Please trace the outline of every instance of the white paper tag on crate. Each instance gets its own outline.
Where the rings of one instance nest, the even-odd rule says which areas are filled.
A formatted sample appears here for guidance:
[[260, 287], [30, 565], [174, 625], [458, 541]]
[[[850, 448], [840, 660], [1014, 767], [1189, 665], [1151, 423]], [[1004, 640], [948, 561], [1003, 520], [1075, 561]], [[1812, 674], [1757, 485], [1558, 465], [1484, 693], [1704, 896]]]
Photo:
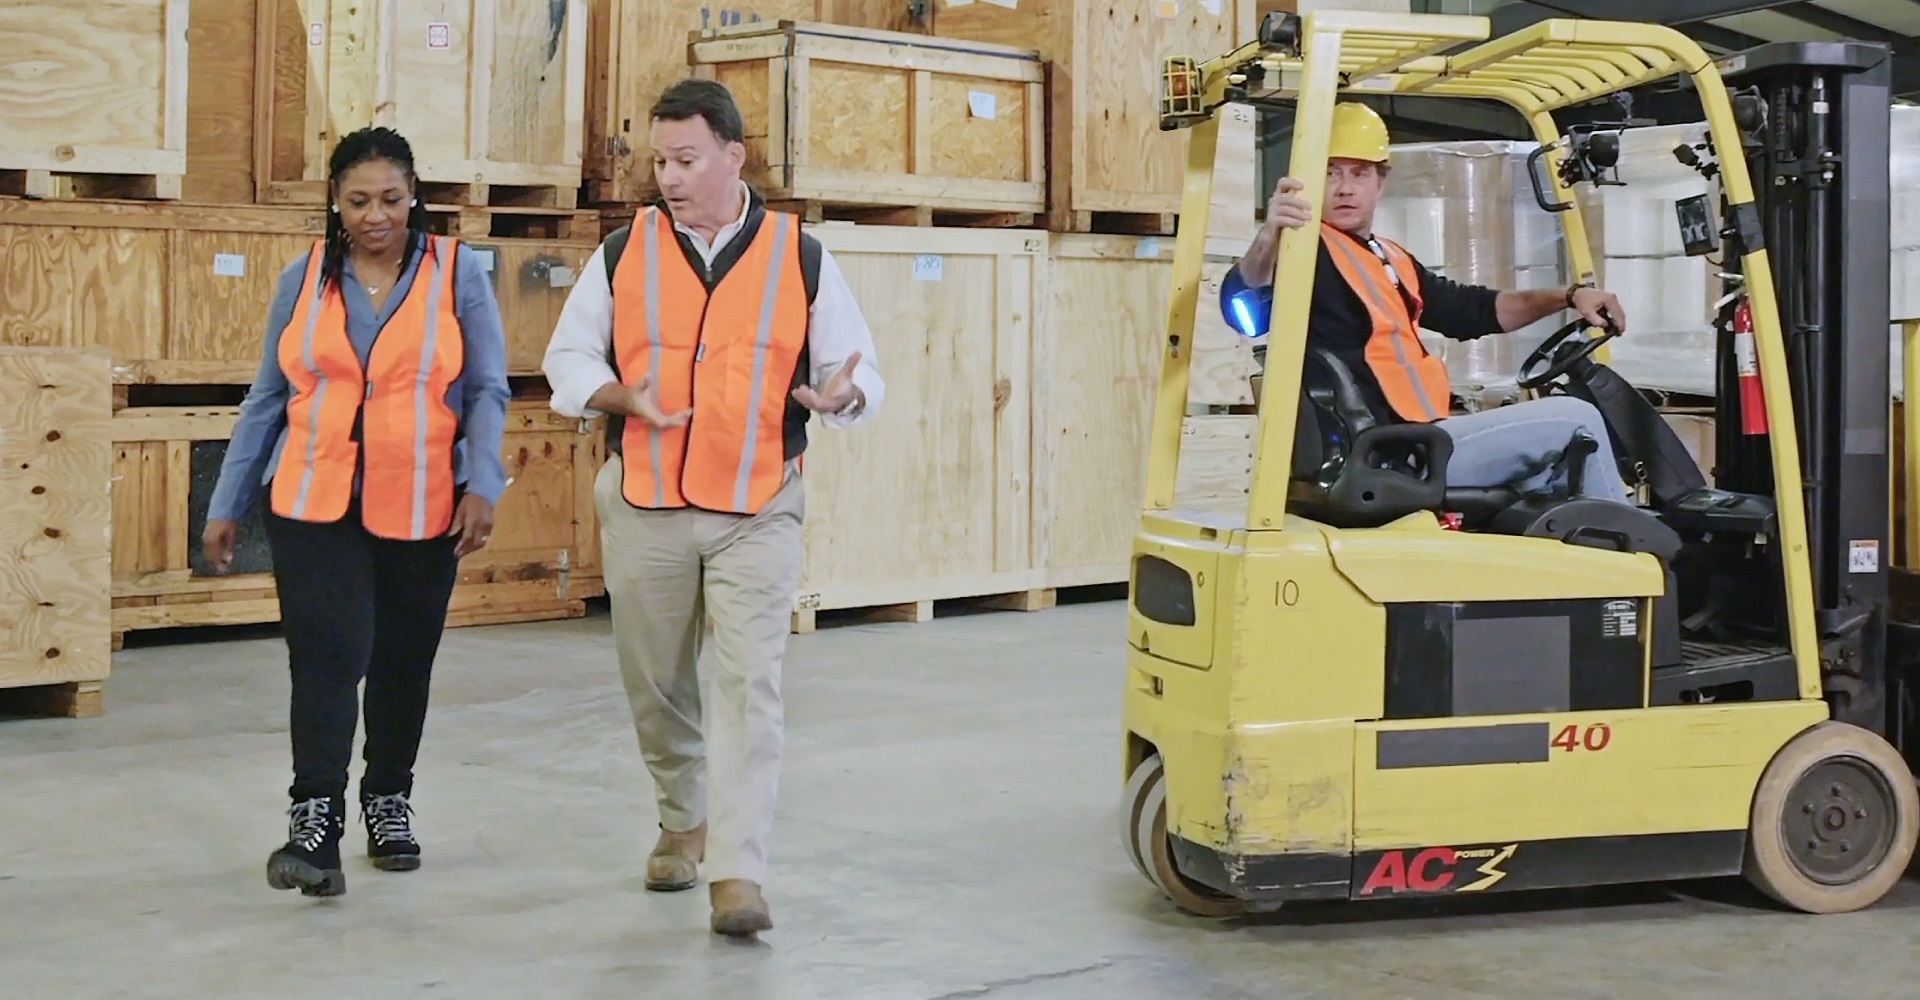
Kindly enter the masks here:
[[1158, 259], [1161, 254], [1161, 244], [1158, 237], [1145, 237], [1140, 240], [1136, 247], [1136, 258], [1143, 259]]
[[1222, 15], [1223, 7], [1223, 0], [1200, 0], [1202, 7], [1210, 14], [1217, 17]]
[[914, 257], [913, 272], [913, 280], [938, 282], [943, 280], [944, 259], [942, 255], [934, 254], [919, 254]]
[[319, 21], [309, 24], [309, 47], [323, 47], [325, 43], [325, 25]]
[[446, 49], [451, 47], [451, 24], [442, 22], [436, 22], [427, 24], [427, 47], [434, 49]]
[[972, 4], [975, 0], [947, 0], [945, 5], [950, 8], [968, 6]]
[[495, 251], [489, 248], [481, 248], [468, 244], [465, 248], [468, 252], [473, 254], [485, 271], [491, 273], [495, 268]]
[[213, 268], [215, 276], [232, 277], [244, 277], [246, 273], [246, 256], [239, 254], [219, 253], [214, 256]]
[[1851, 540], [1849, 546], [1849, 572], [1863, 574], [1877, 573], [1879, 569], [1879, 543], [1877, 539]]
[[1008, 9], [1016, 9], [1018, 5], [1018, 0], [985, 0], [985, 2], [999, 6]]
[[576, 282], [576, 277], [573, 268], [561, 265], [554, 265], [549, 268], [548, 272], [549, 284], [550, 288], [565, 288], [572, 287]]
[[970, 112], [973, 117], [988, 120], [994, 120], [997, 116], [997, 103], [995, 94], [977, 91], [969, 91], [968, 100]]
[[1179, 17], [1178, 0], [1155, 0], [1155, 11], [1157, 16], [1164, 19]]

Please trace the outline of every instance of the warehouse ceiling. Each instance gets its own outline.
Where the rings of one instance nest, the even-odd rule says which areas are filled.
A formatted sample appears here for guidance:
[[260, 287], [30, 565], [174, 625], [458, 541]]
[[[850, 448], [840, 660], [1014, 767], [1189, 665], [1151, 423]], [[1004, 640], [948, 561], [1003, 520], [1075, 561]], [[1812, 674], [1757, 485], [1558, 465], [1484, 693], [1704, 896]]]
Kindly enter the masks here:
[[[1633, 18], [1667, 23], [1690, 35], [1714, 56], [1736, 52], [1774, 41], [1812, 41], [1849, 39], [1887, 44], [1892, 49], [1895, 97], [1920, 101], [1920, 0], [1663, 0], [1634, 7]], [[1397, 140], [1403, 135], [1410, 141], [1486, 138], [1528, 138], [1530, 133], [1517, 113], [1488, 103], [1423, 98], [1376, 102], [1391, 123]], [[1410, 0], [1412, 12], [1486, 15], [1491, 19], [1494, 38], [1551, 18], [1621, 19], [1628, 14], [1623, 0]], [[1636, 105], [1636, 113], [1664, 119], [1653, 106]]]

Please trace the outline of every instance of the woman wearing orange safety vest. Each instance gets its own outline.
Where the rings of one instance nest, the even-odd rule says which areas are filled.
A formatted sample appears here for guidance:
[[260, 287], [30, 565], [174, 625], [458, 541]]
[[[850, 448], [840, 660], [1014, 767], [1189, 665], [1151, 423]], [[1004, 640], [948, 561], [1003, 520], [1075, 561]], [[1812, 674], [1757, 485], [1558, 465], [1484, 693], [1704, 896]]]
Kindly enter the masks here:
[[418, 868], [420, 851], [410, 824], [413, 776], [428, 700], [429, 682], [461, 556], [485, 546], [506, 480], [501, 454], [508, 397], [503, 329], [485, 266], [456, 241], [430, 234], [407, 140], [383, 127], [346, 135], [332, 155], [327, 237], [283, 271], [269, 316], [263, 360], [227, 449], [203, 537], [206, 564], [222, 574], [234, 566], [240, 525], [260, 498], [290, 662], [293, 775], [288, 841], [268, 859], [268, 884], [317, 897], [345, 891], [340, 853], [360, 681], [365, 680], [366, 739], [359, 802], [372, 864], [389, 871]]

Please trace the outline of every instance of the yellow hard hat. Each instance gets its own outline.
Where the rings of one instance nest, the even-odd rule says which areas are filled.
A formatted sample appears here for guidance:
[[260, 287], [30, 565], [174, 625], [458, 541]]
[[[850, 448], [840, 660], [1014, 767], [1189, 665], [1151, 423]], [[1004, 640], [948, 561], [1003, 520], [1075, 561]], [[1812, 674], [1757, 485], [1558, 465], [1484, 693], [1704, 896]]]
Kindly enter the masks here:
[[1389, 137], [1385, 123], [1375, 111], [1366, 105], [1354, 102], [1340, 102], [1335, 105], [1330, 139], [1329, 158], [1344, 158], [1374, 162], [1383, 162], [1389, 159]]

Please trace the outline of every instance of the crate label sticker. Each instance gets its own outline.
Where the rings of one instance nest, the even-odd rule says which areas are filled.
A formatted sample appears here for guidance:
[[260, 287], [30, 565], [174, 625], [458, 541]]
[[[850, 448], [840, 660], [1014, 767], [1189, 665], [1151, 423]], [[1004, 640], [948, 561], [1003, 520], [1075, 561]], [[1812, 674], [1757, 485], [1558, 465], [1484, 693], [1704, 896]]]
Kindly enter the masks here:
[[919, 281], [932, 281], [937, 282], [943, 280], [944, 259], [942, 255], [934, 254], [920, 254], [915, 256], [913, 267], [913, 279]]
[[1156, 0], [1156, 15], [1161, 18], [1174, 18], [1178, 16], [1178, 0]]
[[470, 244], [465, 248], [480, 262], [483, 269], [491, 274], [495, 269], [495, 251], [488, 249], [475, 247]]
[[214, 256], [213, 268], [215, 276], [232, 277], [244, 277], [246, 273], [246, 256], [239, 254], [219, 253]]
[[575, 274], [572, 268], [562, 265], [555, 265], [550, 267], [548, 271], [549, 287], [554, 288], [565, 288], [572, 287], [576, 282]]
[[1161, 254], [1161, 245], [1158, 237], [1145, 237], [1140, 240], [1136, 247], [1135, 256], [1139, 259], [1158, 259]]
[[968, 102], [970, 113], [973, 117], [986, 120], [994, 120], [997, 116], [997, 102], [995, 94], [977, 91], [968, 91]]
[[451, 47], [451, 24], [442, 22], [427, 24], [427, 44], [429, 48], [438, 49], [446, 49]]
[[320, 22], [314, 22], [309, 25], [309, 47], [323, 47], [325, 43], [325, 24]]
[[946, 6], [950, 8], [954, 8], [972, 5], [975, 0], [947, 0]]
[[1211, 15], [1216, 17], [1221, 16], [1223, 9], [1223, 0], [1200, 0], [1202, 7]]
[[1015, 9], [1018, 5], [1018, 0], [986, 0], [984, 1], [1007, 9]]
[[1875, 539], [1851, 540], [1849, 546], [1849, 573], [1875, 573], [1879, 571], [1879, 541]]

